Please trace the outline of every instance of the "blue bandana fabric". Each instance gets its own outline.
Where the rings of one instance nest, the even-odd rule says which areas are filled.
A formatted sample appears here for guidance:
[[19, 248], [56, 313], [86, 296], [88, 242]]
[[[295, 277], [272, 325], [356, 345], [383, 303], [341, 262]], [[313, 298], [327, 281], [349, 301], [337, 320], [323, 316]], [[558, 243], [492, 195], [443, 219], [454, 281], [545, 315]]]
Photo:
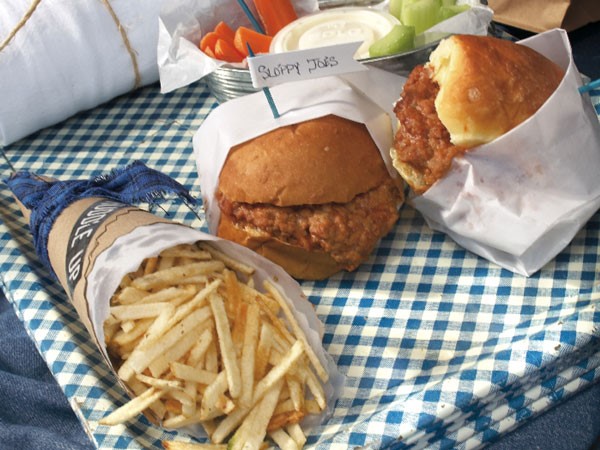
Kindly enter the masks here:
[[106, 175], [102, 175], [89, 180], [47, 180], [28, 172], [18, 172], [5, 182], [18, 200], [31, 212], [30, 227], [36, 251], [45, 267], [54, 274], [50, 262], [47, 248], [49, 234], [56, 219], [69, 205], [78, 200], [93, 197], [106, 198], [126, 204], [147, 203], [154, 205], [169, 195], [178, 196], [193, 205], [197, 202], [185, 187], [165, 174], [149, 168], [140, 161], [136, 161], [129, 166], [117, 169]]

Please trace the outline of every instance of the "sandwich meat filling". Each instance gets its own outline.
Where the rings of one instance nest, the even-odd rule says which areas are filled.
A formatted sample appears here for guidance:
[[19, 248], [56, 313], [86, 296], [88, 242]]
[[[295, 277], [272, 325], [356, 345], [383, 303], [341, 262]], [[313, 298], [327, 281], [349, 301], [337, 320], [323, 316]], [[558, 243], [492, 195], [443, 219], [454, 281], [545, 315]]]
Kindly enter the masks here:
[[333, 259], [347, 270], [353, 270], [366, 259], [380, 238], [389, 232], [398, 218], [398, 199], [400, 195], [394, 182], [390, 179], [378, 187], [357, 196], [350, 202], [345, 204], [335, 203], [282, 207], [266, 204], [250, 204], [230, 201], [222, 195], [217, 195], [222, 214], [228, 215], [236, 225], [262, 231], [265, 235], [305, 249], [309, 251], [318, 250], [330, 254]]
[[394, 110], [399, 122], [394, 145], [399, 160], [409, 165], [422, 174], [424, 183], [429, 187], [449, 170], [453, 158], [464, 153], [466, 149], [453, 145], [450, 141], [450, 135], [448, 131], [439, 119], [434, 104], [439, 88], [438, 84], [431, 78], [429, 70], [426, 66], [418, 66], [411, 73], [403, 89], [402, 97], [396, 104]]

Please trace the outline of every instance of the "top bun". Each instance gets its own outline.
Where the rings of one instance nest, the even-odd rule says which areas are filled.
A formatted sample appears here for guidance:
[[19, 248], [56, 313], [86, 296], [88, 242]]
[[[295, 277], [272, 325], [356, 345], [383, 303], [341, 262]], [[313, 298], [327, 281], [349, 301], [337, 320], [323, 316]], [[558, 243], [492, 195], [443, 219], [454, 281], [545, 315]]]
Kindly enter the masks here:
[[365, 125], [333, 115], [330, 115], [278, 128], [232, 148], [221, 171], [217, 196], [221, 212], [217, 235], [248, 247], [278, 264], [292, 276], [301, 279], [324, 279], [342, 270], [352, 271], [368, 258], [378, 241], [391, 230], [398, 218], [398, 208], [404, 199], [400, 180], [391, 176], [379, 150]]
[[452, 144], [467, 148], [490, 142], [518, 125], [534, 114], [555, 90], [563, 77], [564, 72], [553, 62], [529, 47], [493, 37], [466, 35], [454, 35], [442, 41], [430, 56], [428, 65], [432, 72], [432, 77], [438, 84], [440, 89], [435, 101], [435, 105], [439, 118], [450, 134]]
[[390, 176], [378, 148], [372, 139], [365, 125], [332, 115], [278, 128], [232, 148], [220, 174], [219, 191], [231, 201], [250, 203], [263, 203], [279, 206], [286, 206], [349, 202], [357, 195], [368, 191], [382, 184]]

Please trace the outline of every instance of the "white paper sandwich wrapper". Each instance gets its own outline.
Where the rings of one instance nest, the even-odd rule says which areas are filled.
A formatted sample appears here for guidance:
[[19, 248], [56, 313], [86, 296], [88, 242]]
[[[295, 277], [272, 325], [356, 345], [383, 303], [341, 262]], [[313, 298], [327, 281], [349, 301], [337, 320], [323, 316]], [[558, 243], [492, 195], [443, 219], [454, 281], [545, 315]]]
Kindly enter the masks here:
[[580, 95], [577, 88], [583, 83], [573, 61], [566, 31], [552, 30], [519, 42], [538, 51], [559, 65], [567, 72], [559, 87], [537, 113], [519, 126], [489, 144], [483, 145], [465, 153], [464, 157], [454, 159], [450, 172], [420, 196], [411, 196], [409, 200], [423, 215], [431, 227], [447, 234], [463, 247], [513, 272], [527, 276], [532, 275], [564, 249], [600, 206], [600, 125], [588, 95]]
[[220, 105], [211, 112], [194, 135], [193, 142], [194, 152], [208, 226], [211, 233], [216, 233], [220, 217], [220, 210], [215, 198], [220, 173], [229, 151], [233, 147], [277, 128], [332, 114], [364, 124], [375, 142], [392, 177], [398, 178], [398, 174], [392, 164], [389, 151], [392, 141], [392, 121], [387, 111], [364, 95], [363, 91], [338, 77], [326, 77], [321, 79], [294, 82], [275, 86], [270, 91], [281, 117], [275, 119], [263, 92], [236, 98]]
[[[116, 239], [112, 245], [99, 255], [87, 279], [86, 293], [90, 319], [99, 342], [104, 342], [103, 323], [109, 315], [110, 298], [117, 288], [124, 275], [136, 270], [144, 258], [158, 255], [161, 251], [176, 245], [201, 241], [209, 242], [225, 254], [256, 269], [253, 278], [258, 291], [266, 279], [277, 288], [288, 302], [299, 324], [305, 333], [310, 345], [329, 374], [329, 380], [324, 386], [327, 403], [327, 412], [318, 416], [308, 416], [302, 424], [312, 426], [325, 420], [331, 413], [344, 383], [344, 379], [331, 357], [325, 351], [322, 344], [323, 325], [318, 318], [313, 307], [302, 291], [298, 283], [282, 269], [265, 258], [246, 248], [236, 244], [176, 223], [160, 222], [137, 227], [132, 231]], [[201, 426], [187, 427], [185, 431], [197, 437], [206, 437]], [[108, 356], [104, 346], [101, 350], [108, 362]]]
[[[5, 146], [36, 131], [59, 122], [81, 111], [89, 109], [140, 86], [157, 81], [159, 76], [156, 62], [157, 28], [160, 0], [114, 0], [108, 1], [44, 0], [28, 15], [28, 8], [33, 4], [32, 0], [9, 0], [0, 2], [0, 43], [7, 39], [13, 30], [18, 29], [11, 40], [0, 52], [0, 146]], [[137, 86], [133, 58], [136, 62], [139, 78]], [[18, 28], [19, 21], [27, 17], [24, 25]], [[126, 40], [132, 53], [127, 49]]]

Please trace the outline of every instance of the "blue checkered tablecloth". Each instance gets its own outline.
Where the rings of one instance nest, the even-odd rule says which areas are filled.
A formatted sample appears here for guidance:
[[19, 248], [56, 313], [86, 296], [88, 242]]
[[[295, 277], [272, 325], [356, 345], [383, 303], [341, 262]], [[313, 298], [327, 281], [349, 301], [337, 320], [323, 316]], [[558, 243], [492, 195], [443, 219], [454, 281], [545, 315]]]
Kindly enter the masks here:
[[[324, 344], [347, 379], [331, 419], [309, 433], [309, 448], [479, 448], [600, 378], [600, 264], [600, 212], [595, 215], [563, 252], [530, 279], [505, 271], [460, 248], [443, 234], [430, 230], [418, 213], [405, 204], [396, 228], [382, 240], [370, 259], [354, 273], [340, 274], [320, 282], [302, 282], [302, 286], [325, 325]], [[201, 198], [192, 153], [192, 136], [216, 102], [202, 82], [163, 96], [156, 85], [141, 89], [4, 148], [0, 166], [3, 179], [15, 168], [62, 179], [92, 177], [138, 160], [175, 178]], [[111, 374], [60, 287], [41, 266], [35, 254], [28, 228], [4, 183], [0, 187], [0, 281], [6, 295], [98, 449], [161, 449], [161, 439], [189, 439], [186, 435], [161, 431], [143, 418], [114, 428], [100, 425], [98, 420], [127, 399]], [[192, 211], [174, 199], [155, 212], [205, 230], [202, 210]], [[600, 90], [591, 94], [600, 115]]]

